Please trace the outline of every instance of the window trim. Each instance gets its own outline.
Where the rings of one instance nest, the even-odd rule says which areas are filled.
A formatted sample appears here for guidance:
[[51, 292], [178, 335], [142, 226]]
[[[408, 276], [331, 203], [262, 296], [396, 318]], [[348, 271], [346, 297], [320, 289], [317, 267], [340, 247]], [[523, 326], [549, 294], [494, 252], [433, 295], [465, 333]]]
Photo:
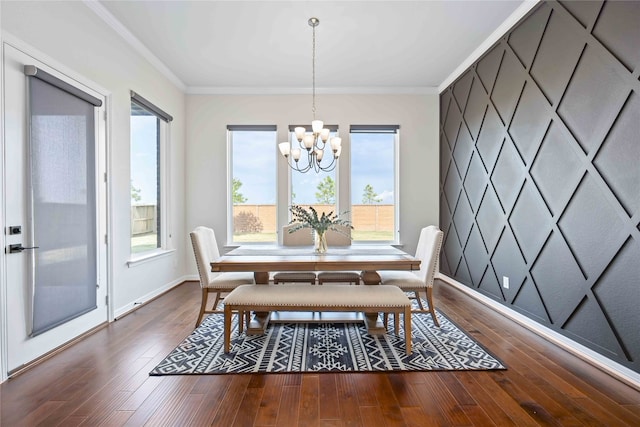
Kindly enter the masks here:
[[400, 245], [400, 233], [399, 229], [400, 221], [400, 182], [399, 159], [400, 148], [399, 135], [399, 125], [351, 125], [349, 133], [349, 156], [350, 160], [349, 165], [349, 210], [353, 213], [353, 190], [351, 186], [353, 175], [352, 163], [353, 163], [352, 149], [353, 145], [351, 135], [354, 134], [379, 134], [383, 133], [388, 134], [394, 134], [393, 148], [394, 158], [393, 162], [394, 172], [394, 211], [393, 240], [364, 240], [354, 242], [354, 244], [362, 244], [373, 245], [377, 244], [386, 245], [392, 245], [396, 246]]
[[[278, 167], [277, 132], [277, 125], [272, 125], [268, 124], [258, 125], [242, 124], [244, 125], [227, 125], [227, 143], [226, 147], [227, 151], [226, 160], [227, 167], [226, 196], [226, 210], [227, 214], [226, 229], [227, 235], [224, 244], [224, 248], [234, 248], [243, 245], [254, 245], [265, 244], [265, 242], [236, 242], [234, 239], [234, 222], [232, 196], [233, 198], [233, 187], [232, 189], [234, 171], [233, 170], [233, 131], [258, 132], [274, 132], [273, 158], [275, 182], [275, 200], [276, 222], [276, 238], [275, 243], [277, 243], [280, 233], [278, 230], [279, 226], [277, 218], [278, 216]], [[220, 238], [216, 239], [221, 242]]]
[[354, 133], [398, 133], [400, 126], [398, 125], [351, 125], [349, 134]]
[[[301, 127], [305, 128], [306, 132], [312, 132], [312, 127], [309, 123], [309, 125], [289, 125], [288, 130], [289, 128], [289, 133], [293, 133], [294, 132], [296, 127]], [[322, 127], [328, 129], [332, 132], [335, 132], [337, 137], [337, 135], [339, 130], [339, 125], [332, 125], [326, 124]]]
[[269, 131], [276, 132], [277, 130], [277, 125], [227, 125], [227, 130], [232, 132], [235, 131], [244, 131], [267, 132], [271, 132]]
[[[159, 212], [160, 218], [158, 226], [158, 233], [160, 234], [159, 247], [135, 254], [131, 252], [131, 242], [129, 245], [129, 258], [127, 262], [128, 267], [134, 267], [152, 259], [167, 255], [175, 251], [173, 247], [172, 240], [170, 216], [170, 207], [171, 205], [170, 194], [168, 187], [171, 175], [170, 167], [171, 137], [171, 122], [174, 118], [152, 103], [135, 92], [131, 91], [130, 103], [136, 103], [139, 107], [143, 108], [154, 115], [158, 120], [158, 149], [160, 158], [158, 162], [159, 173], [158, 184], [160, 186], [159, 195], [159, 201], [160, 205]], [[129, 239], [133, 238], [131, 228], [129, 234]], [[130, 154], [130, 167], [131, 165], [131, 152]]]

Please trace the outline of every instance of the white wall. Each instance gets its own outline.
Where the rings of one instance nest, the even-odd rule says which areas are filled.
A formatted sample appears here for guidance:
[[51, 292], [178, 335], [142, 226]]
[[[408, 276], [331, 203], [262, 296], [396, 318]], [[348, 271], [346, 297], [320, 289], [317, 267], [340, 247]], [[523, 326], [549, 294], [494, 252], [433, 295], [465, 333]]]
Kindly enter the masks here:
[[[338, 182], [341, 202], [350, 184], [348, 178], [349, 151], [348, 133], [350, 124], [400, 124], [400, 130], [400, 241], [409, 253], [415, 252], [419, 230], [426, 225], [439, 224], [438, 183], [439, 152], [438, 137], [438, 94], [422, 95], [317, 95], [317, 116], [329, 124], [338, 124], [343, 143]], [[226, 215], [227, 180], [226, 169], [227, 156], [226, 125], [231, 124], [276, 124], [278, 129], [278, 141], [288, 141], [288, 125], [306, 123], [311, 121], [311, 95], [188, 95], [187, 100], [187, 140], [186, 161], [189, 166], [186, 170], [187, 188], [186, 223], [187, 231], [201, 224], [214, 228], [220, 245], [227, 243]], [[274, 162], [278, 157], [278, 217], [282, 227], [287, 221], [287, 166], [274, 144], [273, 149]], [[346, 198], [341, 206], [349, 202]], [[191, 262], [191, 272], [195, 264]]]
[[[110, 91], [108, 105], [110, 176], [112, 227], [110, 238], [113, 272], [111, 279], [113, 286], [111, 300], [116, 314], [129, 310], [135, 302], [141, 302], [182, 281], [186, 271], [186, 247], [184, 201], [185, 95], [136, 52], [83, 3], [76, 2], [2, 2], [2, 28], [5, 33], [5, 43], [14, 40], [40, 52], [62, 66]], [[134, 90], [172, 115], [174, 119], [171, 125], [171, 144], [170, 223], [171, 243], [178, 251], [131, 268], [126, 265], [130, 255], [129, 245], [130, 221], [130, 90]], [[46, 62], [47, 58], [37, 58]]]

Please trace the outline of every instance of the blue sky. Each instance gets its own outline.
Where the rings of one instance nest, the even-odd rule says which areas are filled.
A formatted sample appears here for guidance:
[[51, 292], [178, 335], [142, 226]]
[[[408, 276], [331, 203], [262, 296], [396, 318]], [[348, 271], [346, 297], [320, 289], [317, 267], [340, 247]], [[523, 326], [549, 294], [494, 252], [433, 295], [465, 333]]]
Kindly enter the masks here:
[[362, 203], [362, 199], [364, 187], [368, 184], [372, 186], [375, 193], [382, 197], [382, 203], [394, 203], [394, 149], [395, 134], [351, 134], [351, 198], [352, 204]]
[[275, 132], [256, 132], [234, 131], [233, 149], [232, 158], [233, 177], [241, 182], [242, 186], [239, 191], [246, 199], [248, 204], [276, 204], [276, 163], [277, 145]]
[[136, 203], [150, 203], [155, 204], [157, 199], [157, 185], [156, 180], [157, 160], [157, 118], [154, 116], [131, 116], [131, 180], [134, 187], [140, 190], [141, 201]]

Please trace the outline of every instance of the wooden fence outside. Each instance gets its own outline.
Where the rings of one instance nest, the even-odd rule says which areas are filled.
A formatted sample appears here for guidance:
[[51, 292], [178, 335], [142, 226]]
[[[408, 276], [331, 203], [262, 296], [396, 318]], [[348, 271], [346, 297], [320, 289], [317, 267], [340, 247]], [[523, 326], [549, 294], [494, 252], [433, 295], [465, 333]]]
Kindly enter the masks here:
[[[381, 204], [353, 205], [349, 216], [355, 230], [364, 231], [379, 231], [394, 232], [394, 206]], [[244, 204], [242, 205], [234, 205], [233, 210], [234, 218], [242, 212], [255, 217], [263, 226], [262, 232], [276, 232], [276, 205], [254, 204]], [[156, 232], [156, 205], [149, 204], [132, 206], [131, 227], [133, 235]], [[300, 205], [306, 208], [313, 206], [320, 213], [324, 212], [328, 213], [333, 210], [333, 205], [326, 205], [317, 204], [313, 205]]]
[[156, 220], [156, 204], [146, 204], [142, 205], [135, 205], [131, 207], [131, 225], [132, 235], [142, 234], [156, 232], [157, 221]]
[[[352, 225], [355, 230], [366, 231], [388, 231], [393, 232], [394, 228], [394, 206], [382, 204], [369, 204], [367, 205], [353, 205], [352, 210], [347, 216], [351, 218]], [[234, 218], [242, 212], [252, 215], [258, 218], [263, 227], [263, 232], [276, 232], [276, 205], [246, 204], [242, 205], [234, 205], [233, 210]], [[324, 205], [316, 204], [312, 206], [317, 210], [319, 214], [323, 212], [327, 213], [333, 210], [333, 205]], [[311, 205], [299, 205], [307, 208]]]

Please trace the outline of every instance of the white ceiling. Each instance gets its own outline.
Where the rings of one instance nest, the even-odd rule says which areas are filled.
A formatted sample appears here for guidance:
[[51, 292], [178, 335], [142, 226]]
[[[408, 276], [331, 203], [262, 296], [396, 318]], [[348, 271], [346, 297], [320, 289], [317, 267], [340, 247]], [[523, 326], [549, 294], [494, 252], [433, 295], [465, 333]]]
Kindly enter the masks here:
[[311, 88], [312, 70], [312, 29], [307, 22], [311, 16], [319, 18], [320, 24], [316, 30], [316, 86], [319, 92], [405, 92], [432, 90], [437, 87], [503, 23], [522, 4], [523, 0], [421, 1], [102, 1], [98, 3], [86, 2], [89, 6], [127, 38], [173, 80], [186, 90], [193, 93], [274, 92], [293, 93]]

